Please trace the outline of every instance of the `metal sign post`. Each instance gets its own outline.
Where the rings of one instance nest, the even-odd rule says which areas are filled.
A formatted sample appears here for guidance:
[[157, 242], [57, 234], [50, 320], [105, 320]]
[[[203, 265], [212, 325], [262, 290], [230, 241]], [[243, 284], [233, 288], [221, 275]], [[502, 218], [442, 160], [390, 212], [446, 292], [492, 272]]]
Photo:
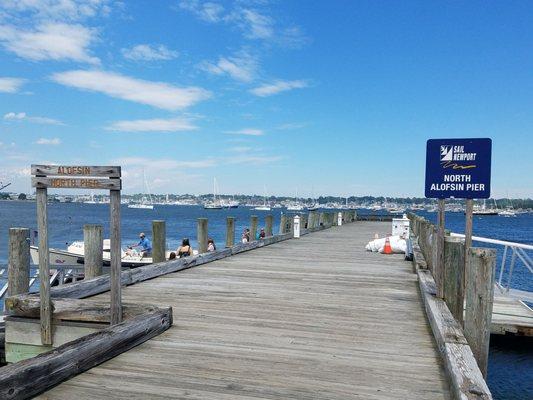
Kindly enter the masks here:
[[436, 265], [437, 272], [435, 278], [437, 285], [437, 296], [443, 298], [444, 261], [444, 198], [462, 198], [467, 199], [465, 213], [466, 217], [465, 232], [465, 252], [471, 247], [473, 198], [490, 198], [491, 159], [492, 141], [488, 138], [480, 139], [431, 139], [427, 141], [426, 158], [425, 197], [439, 199], [439, 206], [437, 244]]
[[121, 168], [117, 166], [68, 166], [46, 165], [31, 165], [32, 187], [36, 187], [37, 212], [39, 244], [40, 311], [41, 329], [41, 344], [52, 345], [52, 315], [50, 295], [48, 230], [47, 210], [48, 188], [70, 188], [95, 190], [99, 189], [110, 190], [111, 206], [111, 271], [110, 275], [111, 285], [111, 325], [122, 321], [121, 288], [120, 284], [121, 262], [120, 214]]

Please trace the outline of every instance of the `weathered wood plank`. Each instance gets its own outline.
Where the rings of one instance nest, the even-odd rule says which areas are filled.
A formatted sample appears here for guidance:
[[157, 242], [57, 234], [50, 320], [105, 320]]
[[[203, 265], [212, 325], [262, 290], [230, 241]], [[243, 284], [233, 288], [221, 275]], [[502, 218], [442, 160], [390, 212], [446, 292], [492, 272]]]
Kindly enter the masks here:
[[121, 190], [121, 179], [110, 179], [88, 178], [67, 178], [33, 177], [31, 179], [32, 188], [47, 188], [70, 189], [81, 189], [104, 190]]
[[234, 217], [229, 217], [229, 215], [226, 219], [226, 242], [225, 247], [229, 248], [233, 246], [235, 241], [235, 221]]
[[89, 176], [96, 177], [121, 178], [121, 167], [117, 166], [75, 166], [53, 165], [35, 165], [31, 165], [31, 174], [41, 176]]
[[16, 399], [27, 399], [39, 394], [56, 385], [78, 374], [104, 362], [158, 335], [168, 329], [172, 324], [172, 308], [167, 308], [144, 314], [68, 343], [37, 357], [6, 366], [0, 369], [0, 397], [5, 400]]
[[52, 345], [51, 324], [50, 287], [49, 270], [49, 256], [48, 233], [47, 194], [47, 189], [39, 188], [36, 191], [37, 213], [39, 240], [39, 271], [40, 288], [39, 293], [41, 301], [40, 317], [41, 325], [41, 336], [42, 344], [47, 345]]
[[110, 190], [110, 197], [110, 264], [109, 287], [111, 298], [111, 324], [116, 324], [121, 322], [122, 318], [121, 271], [121, 216], [121, 193], [117, 190]]
[[153, 220], [152, 223], [152, 259], [154, 263], [162, 262], [166, 261], [166, 224], [164, 220]]
[[92, 225], [86, 224], [83, 229], [84, 235], [84, 279], [90, 279], [102, 275], [103, 259], [103, 229], [102, 225]]
[[465, 263], [464, 254], [464, 246], [461, 241], [446, 235], [444, 247], [444, 298], [452, 314], [461, 326], [463, 325], [464, 297], [464, 267]]

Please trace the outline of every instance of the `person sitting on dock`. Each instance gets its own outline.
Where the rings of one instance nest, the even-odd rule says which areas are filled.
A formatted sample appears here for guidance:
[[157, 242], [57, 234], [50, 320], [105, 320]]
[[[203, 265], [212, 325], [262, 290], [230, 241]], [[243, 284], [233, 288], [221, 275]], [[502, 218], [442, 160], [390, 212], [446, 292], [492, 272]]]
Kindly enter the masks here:
[[244, 229], [243, 233], [241, 237], [241, 242], [244, 243], [248, 243], [249, 241], [249, 231], [248, 229]]
[[140, 233], [139, 237], [140, 239], [139, 243], [135, 245], [129, 246], [130, 249], [141, 246], [141, 256], [143, 257], [147, 257], [151, 256], [152, 249], [152, 245], [149, 239], [147, 238], [146, 237], [144, 233]]
[[260, 231], [259, 235], [259, 239], [263, 239], [267, 236], [266, 235], [264, 228], [261, 228]]
[[208, 239], [207, 251], [210, 252], [216, 251], [216, 246], [213, 239], [211, 238]]
[[182, 241], [182, 245], [177, 249], [177, 253], [179, 258], [190, 256], [193, 254], [193, 251], [188, 238], [184, 238]]

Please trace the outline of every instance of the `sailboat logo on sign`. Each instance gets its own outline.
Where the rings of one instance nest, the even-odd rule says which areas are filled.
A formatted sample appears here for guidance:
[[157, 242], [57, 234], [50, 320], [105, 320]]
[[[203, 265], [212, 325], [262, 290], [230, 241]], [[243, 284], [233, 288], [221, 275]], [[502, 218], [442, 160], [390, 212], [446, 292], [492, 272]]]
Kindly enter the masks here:
[[453, 147], [444, 145], [445, 146], [440, 146], [441, 160], [442, 161], [451, 161], [453, 156]]

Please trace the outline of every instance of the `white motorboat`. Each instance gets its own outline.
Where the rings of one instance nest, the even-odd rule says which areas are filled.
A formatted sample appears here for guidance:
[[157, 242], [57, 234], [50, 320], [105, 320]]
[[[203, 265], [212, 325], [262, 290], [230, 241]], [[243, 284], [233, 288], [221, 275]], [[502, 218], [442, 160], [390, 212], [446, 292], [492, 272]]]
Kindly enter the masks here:
[[315, 211], [319, 209], [319, 205], [315, 203], [316, 204], [313, 204], [309, 206], [307, 206], [307, 210], [310, 211]]
[[298, 203], [291, 203], [287, 205], [287, 210], [290, 211], [301, 211], [305, 208], [304, 207], [302, 204]]
[[141, 203], [133, 203], [135, 204], [130, 204], [129, 203], [128, 208], [135, 209], [153, 209], [154, 207], [154, 205], [153, 204]]
[[516, 217], [516, 212], [514, 210], [510, 209], [505, 209], [507, 210], [500, 211], [498, 214], [499, 216], [508, 217]]
[[[84, 263], [84, 241], [76, 241], [71, 244], [65, 250], [50, 248], [49, 253], [50, 266], [63, 266], [82, 264]], [[143, 257], [142, 254], [134, 249], [121, 250], [121, 266], [132, 268], [152, 264], [152, 257]], [[103, 244], [103, 263], [106, 267], [110, 265], [110, 239], [104, 239]], [[30, 246], [30, 255], [33, 264], [38, 265], [39, 261], [39, 250], [37, 246]], [[166, 251], [166, 258], [168, 259], [171, 251]]]

